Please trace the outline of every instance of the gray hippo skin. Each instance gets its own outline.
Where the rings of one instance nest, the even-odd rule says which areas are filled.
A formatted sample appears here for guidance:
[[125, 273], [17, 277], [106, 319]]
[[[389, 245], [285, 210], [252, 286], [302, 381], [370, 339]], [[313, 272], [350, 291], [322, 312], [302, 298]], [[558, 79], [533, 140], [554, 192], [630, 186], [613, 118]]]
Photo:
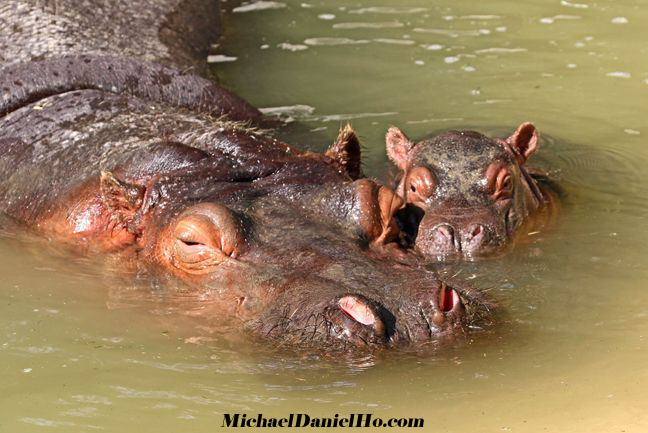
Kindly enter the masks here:
[[6, 113], [32, 100], [73, 90], [94, 89], [116, 93], [127, 93], [147, 99], [164, 102], [217, 116], [226, 114], [229, 119], [253, 121], [260, 118], [260, 112], [240, 98], [211, 81], [189, 72], [206, 75], [205, 57], [210, 44], [219, 34], [219, 7], [216, 1], [183, 0], [129, 1], [74, 0], [30, 1], [4, 0], [0, 8], [0, 60], [4, 67], [0, 88], [2, 92], [0, 111]]
[[123, 57], [161, 64], [183, 70], [191, 68], [203, 75], [206, 71], [205, 57], [211, 44], [221, 35], [219, 2], [210, 0], [16, 0], [3, 0], [0, 6], [0, 64], [20, 63], [52, 57], [79, 54]]
[[[191, 29], [177, 12], [178, 1], [135, 2], [57, 1], [55, 8], [39, 2], [8, 1], [0, 8], [1, 36], [6, 65], [0, 72], [3, 105], [0, 114], [0, 211], [24, 227], [82, 254], [103, 254], [129, 274], [163, 280], [171, 295], [188, 289], [209, 300], [210, 311], [233, 320], [254, 336], [298, 348], [311, 347], [331, 351], [344, 348], [435, 347], [490, 321], [490, 306], [474, 290], [448, 287], [420, 265], [418, 257], [399, 246], [400, 232], [394, 216], [403, 203], [390, 189], [361, 177], [359, 141], [350, 126], [342, 129], [337, 140], [325, 155], [301, 152], [249, 126], [259, 117], [256, 109], [214, 83], [180, 69], [190, 65], [200, 71], [196, 54], [203, 51], [185, 32], [179, 36], [187, 45], [165, 44], [163, 35]], [[218, 7], [208, 2], [193, 2], [204, 7], [205, 16]]]

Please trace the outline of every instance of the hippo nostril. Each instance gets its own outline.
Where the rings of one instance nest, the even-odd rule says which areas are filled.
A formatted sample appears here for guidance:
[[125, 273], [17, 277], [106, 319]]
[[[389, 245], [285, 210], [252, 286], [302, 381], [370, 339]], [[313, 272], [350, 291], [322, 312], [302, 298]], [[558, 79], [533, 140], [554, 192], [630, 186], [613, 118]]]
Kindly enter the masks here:
[[348, 315], [357, 322], [370, 326], [376, 324], [376, 316], [371, 307], [363, 300], [353, 295], [348, 295], [341, 298], [338, 302], [339, 307]]
[[382, 306], [368, 299], [361, 295], [352, 294], [348, 294], [341, 297], [337, 302], [339, 309], [337, 314], [330, 315], [331, 320], [333, 325], [332, 330], [334, 334], [351, 342], [359, 344], [386, 344], [388, 340], [388, 329], [385, 317], [389, 319], [390, 315]]
[[465, 240], [474, 247], [477, 247], [487, 241], [488, 233], [486, 227], [481, 224], [475, 224], [468, 227], [467, 232], [466, 230], [467, 235]]
[[445, 224], [439, 224], [434, 230], [434, 234], [436, 239], [441, 242], [445, 244], [452, 245], [454, 242], [454, 232], [453, 228], [449, 225]]
[[443, 285], [440, 290], [439, 297], [439, 301], [438, 305], [440, 310], [443, 312], [448, 312], [453, 310], [461, 303], [460, 298], [457, 292], [453, 289]]

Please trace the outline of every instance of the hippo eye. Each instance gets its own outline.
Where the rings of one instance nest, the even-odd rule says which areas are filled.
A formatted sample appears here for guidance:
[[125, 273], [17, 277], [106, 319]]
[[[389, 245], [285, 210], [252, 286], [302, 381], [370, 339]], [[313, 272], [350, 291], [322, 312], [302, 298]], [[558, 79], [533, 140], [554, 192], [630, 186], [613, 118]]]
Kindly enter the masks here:
[[218, 235], [210, 222], [206, 217], [198, 215], [193, 215], [179, 221], [174, 232], [175, 243], [174, 248], [176, 262], [184, 268], [191, 264], [192, 265], [213, 260], [215, 258], [222, 255], [217, 247]]
[[203, 274], [211, 271], [228, 257], [237, 258], [244, 243], [238, 222], [232, 213], [226, 207], [213, 204], [201, 204], [193, 207], [180, 216], [172, 233], [172, 263], [175, 267], [192, 274]]
[[511, 180], [510, 176], [506, 176], [504, 180], [502, 182], [502, 190], [509, 190], [511, 187]]
[[423, 203], [433, 195], [436, 185], [435, 177], [427, 167], [416, 167], [410, 171], [407, 178], [407, 187], [408, 191], [407, 198], [407, 202], [412, 203]]
[[495, 200], [510, 198], [513, 189], [513, 185], [512, 178], [509, 172], [504, 169], [499, 172], [497, 176], [494, 197]]

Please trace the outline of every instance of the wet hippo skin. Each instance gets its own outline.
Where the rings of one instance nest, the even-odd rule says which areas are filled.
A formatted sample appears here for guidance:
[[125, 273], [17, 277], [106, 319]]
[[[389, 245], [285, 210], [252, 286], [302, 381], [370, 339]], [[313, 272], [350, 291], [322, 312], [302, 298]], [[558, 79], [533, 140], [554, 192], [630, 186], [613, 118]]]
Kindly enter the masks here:
[[520, 234], [543, 227], [557, 212], [557, 192], [544, 175], [530, 171], [525, 164], [538, 147], [540, 136], [532, 123], [524, 123], [507, 139], [490, 138], [476, 131], [451, 131], [416, 142], [411, 141], [400, 129], [393, 127], [386, 134], [387, 150], [390, 158], [401, 171], [397, 192], [407, 205], [398, 215], [401, 226], [416, 249], [430, 259], [442, 260], [462, 258], [469, 259], [500, 254], [510, 248]]
[[[167, 287], [201, 292], [216, 313], [240, 323], [239, 328], [256, 337], [297, 348], [344, 349], [434, 346], [456, 339], [491, 320], [492, 305], [473, 289], [447, 286], [421, 265], [421, 257], [404, 247], [396, 215], [404, 203], [391, 189], [362, 177], [359, 140], [348, 125], [325, 154], [302, 152], [253, 127], [260, 113], [237, 96], [201, 76], [186, 71], [187, 64], [200, 72], [198, 53], [202, 53], [202, 35], [192, 41], [187, 15], [178, 11], [189, 4], [210, 16], [211, 2], [160, 1], [146, 9], [138, 2], [24, 2], [9, 0], [0, 9], [0, 19], [5, 21], [0, 34], [5, 65], [0, 72], [2, 99], [0, 114], [0, 211], [26, 229], [65, 246], [77, 254], [103, 254], [128, 275], [153, 276]], [[173, 44], [163, 35], [186, 29]], [[128, 10], [146, 10], [129, 18]], [[105, 17], [115, 17], [113, 29]]]

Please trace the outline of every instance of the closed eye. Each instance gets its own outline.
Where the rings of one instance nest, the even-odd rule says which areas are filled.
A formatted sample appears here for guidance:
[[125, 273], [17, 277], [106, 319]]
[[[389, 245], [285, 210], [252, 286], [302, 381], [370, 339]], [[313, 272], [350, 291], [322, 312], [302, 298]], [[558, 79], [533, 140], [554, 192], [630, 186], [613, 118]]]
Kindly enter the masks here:
[[206, 245], [200, 242], [192, 241], [188, 241], [180, 239], [179, 239], [184, 245], [189, 246], [191, 246]]

